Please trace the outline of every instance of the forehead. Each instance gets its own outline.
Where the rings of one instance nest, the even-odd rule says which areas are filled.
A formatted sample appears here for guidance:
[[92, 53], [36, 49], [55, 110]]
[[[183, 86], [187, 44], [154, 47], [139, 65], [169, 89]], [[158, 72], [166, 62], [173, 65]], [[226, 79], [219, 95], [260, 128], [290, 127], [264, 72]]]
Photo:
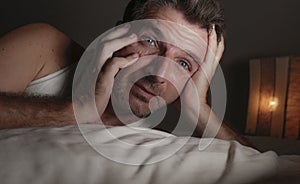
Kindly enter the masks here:
[[198, 24], [193, 24], [187, 21], [187, 20], [182, 12], [173, 8], [166, 7], [162, 7], [155, 11], [151, 11], [146, 18], [151, 19], [156, 19], [169, 21], [183, 26], [191, 30], [207, 43], [208, 39], [208, 33], [206, 29], [205, 28], [201, 28]]

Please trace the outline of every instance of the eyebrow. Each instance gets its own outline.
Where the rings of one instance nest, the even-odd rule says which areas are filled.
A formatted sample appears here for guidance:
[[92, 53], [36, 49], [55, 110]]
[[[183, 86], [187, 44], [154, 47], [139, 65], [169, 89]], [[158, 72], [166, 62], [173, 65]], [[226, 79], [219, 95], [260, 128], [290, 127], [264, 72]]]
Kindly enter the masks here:
[[156, 27], [152, 27], [154, 28], [151, 28], [155, 34], [157, 34], [159, 36], [163, 36], [162, 31]]

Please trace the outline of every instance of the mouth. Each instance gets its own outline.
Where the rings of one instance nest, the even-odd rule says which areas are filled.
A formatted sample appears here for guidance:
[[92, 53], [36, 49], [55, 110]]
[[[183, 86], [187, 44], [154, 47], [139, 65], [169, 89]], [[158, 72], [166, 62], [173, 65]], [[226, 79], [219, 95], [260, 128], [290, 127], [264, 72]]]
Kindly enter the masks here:
[[136, 83], [136, 84], [133, 85], [131, 91], [132, 89], [133, 94], [137, 95], [138, 96], [143, 96], [147, 101], [148, 103], [152, 97], [157, 96], [157, 95], [152, 92], [148, 90], [143, 86]]

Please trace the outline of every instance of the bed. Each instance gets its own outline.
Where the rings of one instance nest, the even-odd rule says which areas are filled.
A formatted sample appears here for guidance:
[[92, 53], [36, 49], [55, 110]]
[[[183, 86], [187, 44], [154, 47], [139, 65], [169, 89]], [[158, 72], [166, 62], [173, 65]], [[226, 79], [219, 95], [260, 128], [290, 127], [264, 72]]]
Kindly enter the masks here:
[[[231, 183], [286, 183], [296, 183], [300, 181], [300, 156], [294, 155], [278, 155], [274, 151], [260, 152], [252, 148], [243, 146], [234, 141], [226, 141], [215, 139], [202, 139], [176, 136], [156, 130], [144, 128], [121, 127], [106, 127], [96, 124], [85, 124], [80, 126], [48, 127], [27, 128], [6, 130], [0, 130], [0, 159], [1, 165], [0, 176], [2, 184], [29, 183], [70, 183], [74, 184], [78, 183], [152, 183]], [[199, 144], [206, 144], [205, 149], [199, 149]]]

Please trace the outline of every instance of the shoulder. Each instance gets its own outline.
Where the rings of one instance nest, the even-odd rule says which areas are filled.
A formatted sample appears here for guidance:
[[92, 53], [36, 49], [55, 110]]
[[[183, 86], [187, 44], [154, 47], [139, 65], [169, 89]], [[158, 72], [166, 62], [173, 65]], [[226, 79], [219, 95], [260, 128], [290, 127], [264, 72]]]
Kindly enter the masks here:
[[46, 44], [63, 43], [71, 40], [66, 35], [53, 26], [49, 24], [45, 23], [31, 23], [33, 24], [29, 24], [21, 26], [13, 30], [2, 37], [1, 40], [2, 43], [9, 42], [12, 44], [17, 43], [22, 46], [37, 46], [42, 44]]
[[[36, 56], [36, 61], [39, 66], [42, 65], [41, 69], [37, 75], [35, 79], [42, 77], [49, 74], [57, 71], [77, 61], [81, 55], [83, 51], [82, 47], [76, 43], [64, 33], [55, 27], [49, 24], [45, 23], [32, 23], [18, 28], [22, 35], [29, 45], [25, 46], [31, 49], [32, 54]], [[30, 39], [30, 41], [27, 40]]]
[[[73, 41], [65, 34], [53, 26], [46, 23], [34, 23], [22, 26], [4, 35], [0, 40], [0, 73], [1, 71], [0, 77], [4, 77], [14, 84], [13, 86], [8, 86], [6, 91], [22, 91], [32, 81], [40, 78], [57, 71], [77, 61], [83, 51], [81, 47]], [[0, 80], [0, 90], [4, 82]], [[21, 79], [23, 80], [16, 80]]]

